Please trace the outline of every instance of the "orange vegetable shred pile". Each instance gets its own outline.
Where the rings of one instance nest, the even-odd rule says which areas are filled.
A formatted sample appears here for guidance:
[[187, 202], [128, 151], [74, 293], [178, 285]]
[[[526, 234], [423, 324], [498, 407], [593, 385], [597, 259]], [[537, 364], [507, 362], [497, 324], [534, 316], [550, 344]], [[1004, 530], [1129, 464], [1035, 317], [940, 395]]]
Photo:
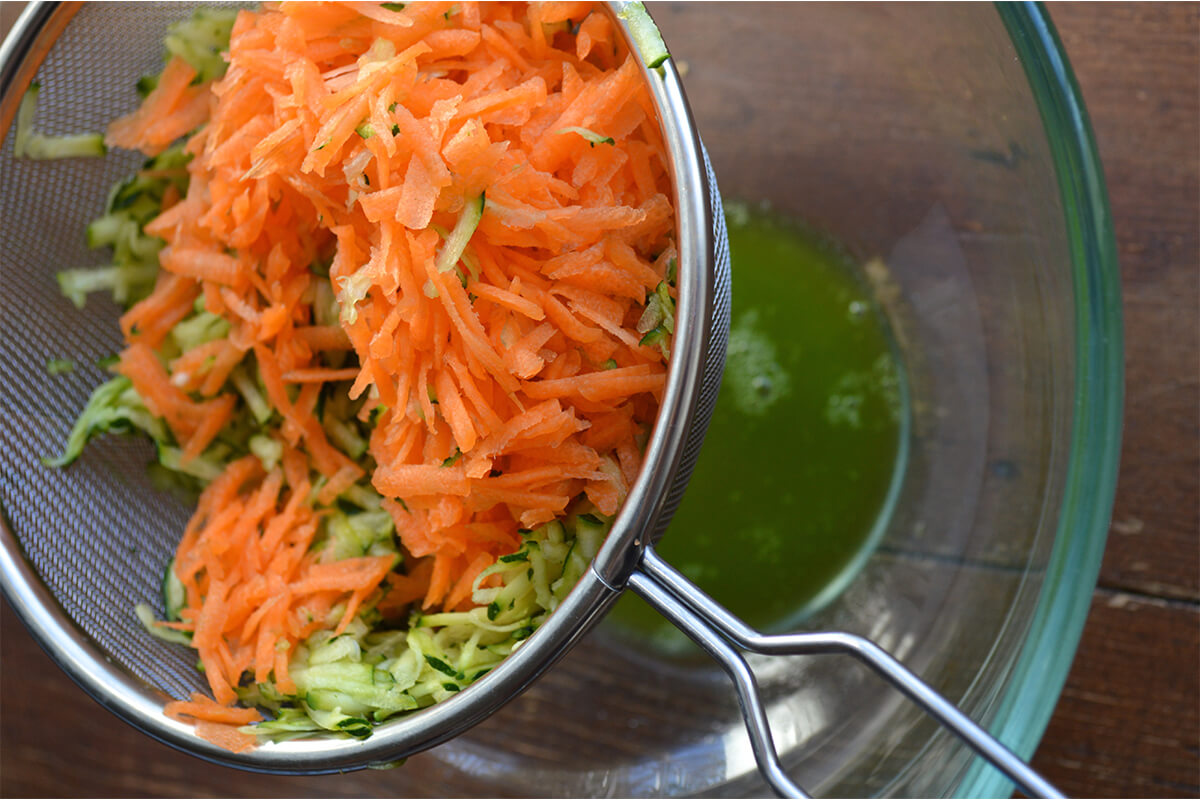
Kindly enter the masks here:
[[[140, 110], [111, 124], [107, 144], [155, 154], [187, 134], [190, 183], [145, 230], [165, 240], [158, 283], [120, 321], [128, 344], [118, 363], [151, 412], [164, 418], [188, 460], [200, 456], [233, 417], [241, 398], [223, 387], [240, 364], [256, 366], [264, 397], [282, 421], [276, 435], [283, 455], [270, 471], [253, 455], [233, 462], [206, 489], [178, 547], [175, 569], [187, 592], [180, 622], [166, 624], [192, 633], [217, 705], [196, 698], [171, 710], [210, 722], [217, 739], [250, 717], [225, 710], [244, 672], [289, 690], [288, 659], [297, 644], [331, 619], [341, 631], [364, 606], [399, 615], [414, 601], [427, 609], [471, 607], [471, 585], [480, 572], [521, 543], [519, 532], [561, 517], [582, 496], [604, 514], [616, 513], [641, 465], [639, 440], [655, 417], [667, 373], [662, 349], [641, 344], [638, 322], [676, 255], [670, 181], [662, 138], [639, 64], [620, 45], [610, 17], [586, 3], [412, 3], [398, 11], [377, 3], [282, 3], [240, 13], [233, 29], [225, 76], [199, 84], [192, 66], [173, 58]], [[336, 561], [312, 546], [325, 510], [347, 488], [366, 477], [386, 500], [405, 558], [366, 555]], [[366, 398], [359, 418], [373, 422], [367, 457], [351, 458], [331, 440], [314, 410], [324, 386], [343, 381], [350, 398]], [[163, 340], [199, 301], [231, 324], [228, 334], [169, 360], [163, 356]], [[328, 280], [337, 301], [336, 318], [321, 313], [318, 283]]]

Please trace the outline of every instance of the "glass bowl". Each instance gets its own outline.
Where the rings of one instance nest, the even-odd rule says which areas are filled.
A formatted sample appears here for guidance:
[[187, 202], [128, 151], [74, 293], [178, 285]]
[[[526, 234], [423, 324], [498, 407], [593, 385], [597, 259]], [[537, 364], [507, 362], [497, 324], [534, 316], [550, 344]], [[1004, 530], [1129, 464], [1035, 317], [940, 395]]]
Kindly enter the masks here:
[[[843, 243], [859, 261], [887, 265], [869, 278], [888, 314], [908, 372], [912, 411], [906, 472], [877, 547], [832, 602], [800, 623], [803, 630], [842, 629], [871, 637], [1022, 756], [1031, 757], [1061, 691], [1085, 620], [1105, 541], [1119, 454], [1123, 375], [1118, 271], [1103, 177], [1078, 89], [1045, 9], [1034, 5], [651, 4], [676, 63], [686, 65], [685, 86], [724, 195], [761, 203]], [[527, 692], [464, 737], [413, 759], [397, 776], [401, 788], [425, 794], [666, 796], [684, 794], [765, 795], [728, 681], [717, 667], [661, 658], [600, 628]], [[820, 796], [997, 796], [1012, 791], [1006, 780], [867, 671], [840, 656], [754, 661], [769, 704], [774, 737], [793, 778]]]
[[[712, 4], [651, 6], [677, 62], [686, 64], [688, 93], [724, 193], [750, 203], [762, 202], [843, 244], [858, 261], [885, 265], [869, 278], [891, 322], [907, 371], [911, 410], [905, 471], [868, 559], [839, 583], [840, 593], [799, 625], [806, 630], [842, 629], [871, 637], [1024, 757], [1030, 756], [1049, 719], [1082, 630], [1104, 545], [1119, 452], [1122, 375], [1118, 275], [1103, 179], [1078, 91], [1045, 11], [1036, 6]], [[728, 681], [716, 666], [667, 658], [631, 645], [602, 625], [534, 686], [468, 734], [415, 758], [387, 778], [397, 795], [578, 796], [765, 795]], [[1001, 795], [1009, 784], [873, 675], [840, 656], [754, 660], [769, 705], [775, 740], [794, 779], [817, 795]]]

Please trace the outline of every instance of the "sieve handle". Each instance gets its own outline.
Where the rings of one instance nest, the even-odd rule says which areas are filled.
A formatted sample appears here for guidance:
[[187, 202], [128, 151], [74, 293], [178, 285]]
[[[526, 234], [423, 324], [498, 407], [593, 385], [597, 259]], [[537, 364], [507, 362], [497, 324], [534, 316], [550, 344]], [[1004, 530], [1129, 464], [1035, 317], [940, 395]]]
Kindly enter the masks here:
[[725, 610], [647, 546], [637, 569], [630, 577], [627, 585], [722, 664], [733, 680], [758, 766], [771, 788], [783, 797], [809, 797], [786, 775], [774, 745], [766, 714], [753, 672], [739, 650], [769, 655], [844, 654], [857, 658], [898, 689], [1002, 772], [1027, 796], [1054, 798], [1065, 796], [1003, 745], [876, 644], [863, 637], [843, 632], [802, 633], [766, 636], [758, 632]]

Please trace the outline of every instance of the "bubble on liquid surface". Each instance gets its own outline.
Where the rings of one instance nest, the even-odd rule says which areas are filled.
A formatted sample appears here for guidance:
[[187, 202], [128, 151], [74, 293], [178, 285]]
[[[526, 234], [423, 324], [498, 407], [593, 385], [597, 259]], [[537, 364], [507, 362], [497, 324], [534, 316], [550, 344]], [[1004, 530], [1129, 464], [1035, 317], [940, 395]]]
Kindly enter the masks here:
[[791, 392], [790, 377], [780, 364], [774, 343], [758, 326], [759, 318], [757, 310], [751, 310], [740, 317], [731, 328], [728, 342], [724, 381], [729, 387], [735, 405], [742, 413], [753, 416], [761, 416]]

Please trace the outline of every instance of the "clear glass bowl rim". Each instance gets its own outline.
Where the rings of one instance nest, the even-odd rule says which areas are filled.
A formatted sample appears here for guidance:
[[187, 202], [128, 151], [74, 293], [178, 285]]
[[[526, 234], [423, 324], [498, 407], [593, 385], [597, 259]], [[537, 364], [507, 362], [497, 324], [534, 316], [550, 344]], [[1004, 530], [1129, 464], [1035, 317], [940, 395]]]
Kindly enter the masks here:
[[[1081, 92], [1046, 7], [1039, 3], [999, 3], [995, 6], [1024, 68], [1042, 119], [1056, 171], [1070, 256], [1075, 305], [1075, 392], [1068, 472], [1053, 550], [1029, 632], [990, 727], [992, 733], [1026, 760], [1031, 758], [1046, 729], [1067, 678], [1087, 618], [1107, 538], [1118, 471], [1123, 413], [1124, 366], [1120, 277], [1114, 231], [1102, 167]], [[1009, 797], [1014, 785], [978, 757], [954, 795], [964, 797]]]

